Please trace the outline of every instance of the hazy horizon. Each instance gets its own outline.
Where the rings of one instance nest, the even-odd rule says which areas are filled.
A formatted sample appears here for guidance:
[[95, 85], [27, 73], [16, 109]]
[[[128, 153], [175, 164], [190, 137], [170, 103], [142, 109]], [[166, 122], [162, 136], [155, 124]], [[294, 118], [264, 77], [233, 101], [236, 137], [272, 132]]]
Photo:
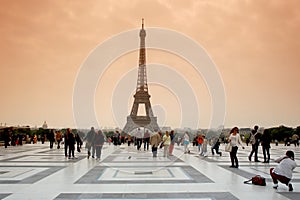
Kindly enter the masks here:
[[[149, 0], [99, 1], [93, 0], [89, 2], [57, 0], [52, 1], [22, 0], [11, 1], [3, 0], [0, 10], [0, 40], [1, 44], [0, 57], [0, 85], [2, 93], [0, 103], [0, 123], [10, 125], [25, 125], [40, 127], [46, 120], [49, 127], [76, 127], [73, 106], [73, 91], [82, 65], [93, 51], [106, 41], [119, 34], [127, 31], [141, 28], [141, 19], [145, 18], [146, 47], [153, 38], [149, 30], [154, 27], [174, 31], [186, 36], [203, 48], [214, 63], [224, 88], [226, 111], [224, 118], [224, 127], [252, 127], [257, 124], [262, 127], [274, 127], [282, 125], [295, 128], [300, 125], [300, 85], [299, 81], [300, 67], [300, 1], [295, 0], [283, 1], [279, 0], [267, 1], [246, 1], [223, 0], [183, 1], [177, 0], [171, 1]], [[211, 94], [204, 75], [195, 71], [195, 66], [174, 53], [155, 49], [147, 49], [147, 63], [148, 83], [154, 115], [158, 117], [158, 126], [183, 127], [194, 121], [198, 123], [192, 129], [209, 127], [214, 105]], [[138, 60], [138, 49], [116, 58], [99, 77], [94, 93], [94, 107], [99, 127], [122, 127], [131, 109], [136, 85]], [[184, 114], [182, 101], [190, 99], [196, 103], [195, 112], [198, 116]], [[160, 82], [160, 69], [164, 69], [164, 75], [171, 85], [165, 85]], [[120, 41], [114, 49], [125, 48], [127, 41]], [[180, 95], [177, 91], [185, 90], [194, 97]], [[139, 48], [139, 38], [138, 34], [132, 44]], [[122, 109], [121, 113], [115, 113], [115, 107]], [[119, 96], [125, 98], [117, 101], [114, 98]], [[125, 85], [130, 92], [121, 90]]]

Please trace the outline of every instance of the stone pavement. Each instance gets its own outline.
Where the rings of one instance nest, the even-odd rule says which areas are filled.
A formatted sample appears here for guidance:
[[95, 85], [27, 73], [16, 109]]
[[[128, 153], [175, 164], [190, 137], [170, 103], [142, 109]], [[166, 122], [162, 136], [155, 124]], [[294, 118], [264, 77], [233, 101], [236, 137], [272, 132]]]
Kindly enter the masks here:
[[[285, 147], [281, 145], [276, 147], [272, 144], [271, 153], [271, 160], [269, 164], [249, 162], [248, 157], [250, 146], [243, 150], [239, 148], [238, 155], [240, 163], [239, 169], [229, 168], [230, 162], [229, 153], [223, 151], [225, 146], [221, 144], [222, 157], [213, 155], [209, 152], [208, 157], [198, 156], [196, 147], [190, 147], [192, 154], [183, 154], [183, 146], [175, 146], [174, 155], [167, 158], [162, 157], [162, 150], [160, 150], [157, 158], [152, 157], [151, 151], [137, 151], [134, 146], [129, 147], [125, 145], [116, 147], [112, 145], [105, 144], [100, 161], [92, 158], [87, 159], [85, 150], [76, 154], [77, 159], [65, 159], [63, 149], [49, 149], [49, 144], [28, 144], [21, 146], [5, 148], [0, 147], [0, 199], [53, 199], [57, 200], [80, 199], [84, 200], [93, 199], [194, 199], [252, 199], [278, 199], [282, 200], [291, 199], [300, 199], [300, 167], [295, 168], [293, 180], [294, 191], [290, 193], [285, 185], [280, 184], [277, 190], [273, 190], [268, 168], [276, 165], [273, 160], [284, 154], [287, 149], [294, 150], [298, 167], [300, 162], [300, 147]], [[255, 175], [263, 175], [267, 180], [267, 186], [258, 186], [242, 183]], [[258, 158], [263, 161], [261, 153]]]

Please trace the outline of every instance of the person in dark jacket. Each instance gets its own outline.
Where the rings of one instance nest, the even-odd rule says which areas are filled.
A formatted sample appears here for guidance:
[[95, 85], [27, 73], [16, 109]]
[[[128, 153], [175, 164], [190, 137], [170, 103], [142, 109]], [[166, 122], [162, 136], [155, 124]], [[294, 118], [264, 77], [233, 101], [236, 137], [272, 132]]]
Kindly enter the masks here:
[[265, 129], [261, 138], [261, 142], [262, 148], [264, 159], [263, 163], [269, 163], [270, 159], [270, 146], [271, 140], [270, 131], [267, 129]]
[[50, 149], [54, 148], [53, 147], [53, 145], [55, 141], [55, 135], [54, 130], [48, 130], [50, 131], [48, 137], [50, 144]]
[[64, 144], [65, 156], [67, 159], [68, 155], [68, 145], [69, 147], [68, 141], [69, 143], [68, 138], [68, 128], [64, 134]]
[[67, 130], [67, 137], [69, 149], [69, 156], [68, 158], [70, 159], [72, 155], [73, 160], [75, 158], [74, 154], [75, 146], [76, 141], [75, 138], [74, 134], [73, 134], [71, 129], [69, 127]]
[[[89, 131], [84, 139], [85, 142], [86, 140], [86, 149], [88, 150], [88, 154], [87, 159], [88, 157], [88, 160], [91, 155], [91, 148], [93, 148], [93, 152], [95, 151], [94, 148], [94, 140], [96, 132], [95, 131], [94, 127], [91, 127], [91, 130]], [[93, 155], [94, 157], [94, 152]]]
[[94, 144], [96, 152], [96, 159], [100, 159], [101, 157], [101, 152], [103, 145], [105, 141], [105, 137], [101, 130], [99, 130], [95, 135]]
[[77, 133], [76, 132], [75, 138], [77, 146], [77, 151], [80, 152], [81, 152], [81, 147], [82, 143], [83, 143], [81, 138], [79, 134]]

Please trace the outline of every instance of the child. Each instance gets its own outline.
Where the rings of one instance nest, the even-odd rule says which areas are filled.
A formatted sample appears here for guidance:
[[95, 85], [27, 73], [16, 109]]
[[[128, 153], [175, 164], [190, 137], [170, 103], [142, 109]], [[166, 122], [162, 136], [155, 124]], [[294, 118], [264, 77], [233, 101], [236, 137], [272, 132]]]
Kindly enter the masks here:
[[292, 178], [292, 173], [295, 168], [297, 165], [295, 161], [294, 160], [294, 152], [292, 151], [287, 151], [285, 156], [274, 161], [280, 164], [275, 168], [271, 168], [270, 170], [270, 174], [273, 180], [274, 185], [273, 186], [274, 189], [277, 189], [278, 185], [278, 180], [282, 183], [286, 184], [288, 186], [289, 190], [289, 191], [293, 191], [293, 188], [291, 183], [290, 182]]

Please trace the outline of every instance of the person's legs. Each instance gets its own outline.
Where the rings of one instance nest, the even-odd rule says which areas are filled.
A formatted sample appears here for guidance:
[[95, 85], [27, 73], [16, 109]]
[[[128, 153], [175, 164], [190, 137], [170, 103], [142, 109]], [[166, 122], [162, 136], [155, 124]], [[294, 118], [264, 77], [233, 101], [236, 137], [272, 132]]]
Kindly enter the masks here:
[[163, 156], [166, 157], [167, 157], [168, 146], [166, 145], [164, 145], [164, 151]]
[[152, 149], [153, 157], [157, 157], [157, 147], [153, 146], [152, 145]]
[[68, 153], [70, 159], [72, 152], [72, 146], [70, 144], [69, 149], [69, 155]]
[[75, 146], [73, 144], [71, 148], [72, 157], [74, 158], [75, 157], [74, 154]]
[[270, 148], [266, 148], [267, 158], [267, 162], [271, 161], [270, 160]]
[[104, 146], [99, 146], [99, 157], [97, 158], [101, 159], [102, 147]]
[[270, 173], [273, 183], [273, 188], [277, 189], [278, 185], [277, 175], [273, 172], [274, 168], [270, 168]]
[[217, 155], [218, 153], [221, 157], [223, 155], [221, 154], [223, 153], [219, 152], [219, 146], [216, 146], [215, 148]]
[[255, 162], [256, 162], [260, 161], [258, 159], [258, 144], [256, 144], [255, 147], [255, 154], [254, 152], [255, 156]]
[[237, 169], [239, 167], [238, 158], [237, 157], [237, 153], [238, 147], [236, 146], [234, 147], [232, 147], [233, 158], [235, 165], [234, 165]]
[[95, 146], [96, 153], [96, 157], [97, 159], [100, 158], [100, 146]]
[[234, 154], [233, 149], [230, 153], [231, 165], [230, 167], [234, 167]]
[[147, 138], [147, 147], [146, 145], [147, 149], [148, 152], [149, 149], [149, 145], [150, 141], [149, 140], [151, 139]]
[[249, 160], [250, 162], [252, 157], [252, 156], [255, 151], [255, 146], [256, 145], [252, 144], [252, 149], [250, 153], [248, 158]]
[[96, 146], [92, 145], [92, 158], [94, 158], [95, 152], [95, 147]]
[[274, 172], [274, 168], [270, 168], [270, 174], [272, 178], [273, 182], [274, 183], [273, 188], [277, 189], [278, 185], [278, 181], [279, 181], [284, 184], [288, 186], [289, 187], [289, 191], [293, 191], [293, 188], [291, 183], [289, 182], [292, 180], [284, 176], [279, 175], [275, 173]]
[[267, 162], [266, 155], [266, 147], [264, 146], [262, 146], [263, 155], [264, 159], [264, 162]]
[[211, 149], [212, 155], [214, 155], [214, 150], [215, 146], [212, 146]]

